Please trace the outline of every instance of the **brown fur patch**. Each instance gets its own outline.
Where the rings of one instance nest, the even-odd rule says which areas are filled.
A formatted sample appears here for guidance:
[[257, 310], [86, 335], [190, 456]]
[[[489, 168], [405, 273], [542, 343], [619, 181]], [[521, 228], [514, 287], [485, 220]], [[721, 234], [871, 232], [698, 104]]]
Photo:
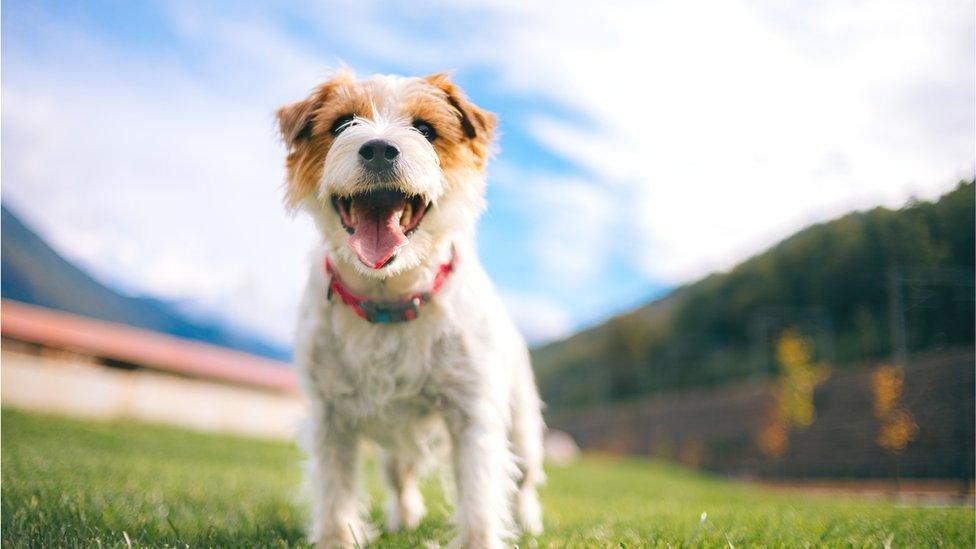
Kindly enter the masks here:
[[287, 179], [285, 197], [285, 204], [290, 209], [295, 209], [315, 188], [322, 175], [326, 155], [334, 139], [331, 130], [334, 121], [345, 115], [368, 117], [372, 114], [370, 103], [351, 73], [344, 71], [334, 78], [319, 86], [305, 99], [285, 106], [277, 111], [281, 134], [288, 148], [286, 160]]
[[469, 145], [475, 156], [479, 168], [483, 169], [491, 153], [491, 147], [497, 120], [495, 115], [478, 107], [469, 101], [461, 89], [455, 84], [451, 82], [447, 73], [437, 73], [424, 77], [424, 80], [441, 91], [444, 98], [453, 109], [464, 134], [470, 141]]

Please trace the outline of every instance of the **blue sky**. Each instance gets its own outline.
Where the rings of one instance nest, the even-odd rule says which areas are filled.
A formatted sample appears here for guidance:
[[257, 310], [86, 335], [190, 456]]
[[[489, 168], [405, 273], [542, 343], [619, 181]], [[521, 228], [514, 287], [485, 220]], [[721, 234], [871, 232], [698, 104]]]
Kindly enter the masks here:
[[912, 196], [935, 197], [974, 172], [974, 18], [972, 2], [869, 2], [783, 4], [763, 0], [693, 5], [683, 2], [564, 2], [549, 5], [477, 0], [469, 2], [198, 3], [194, 2], [5, 2], [3, 12], [3, 198], [67, 256], [128, 291], [159, 295], [259, 330], [287, 342], [314, 233], [307, 219], [287, 217], [280, 204], [282, 150], [274, 134], [273, 112], [278, 105], [300, 98], [341, 61], [362, 73], [426, 74], [450, 68], [474, 101], [501, 116], [500, 154], [489, 170], [489, 209], [481, 223], [480, 254], [521, 328], [534, 343], [561, 336], [713, 271], [724, 269], [810, 223], [878, 204], [897, 206]]

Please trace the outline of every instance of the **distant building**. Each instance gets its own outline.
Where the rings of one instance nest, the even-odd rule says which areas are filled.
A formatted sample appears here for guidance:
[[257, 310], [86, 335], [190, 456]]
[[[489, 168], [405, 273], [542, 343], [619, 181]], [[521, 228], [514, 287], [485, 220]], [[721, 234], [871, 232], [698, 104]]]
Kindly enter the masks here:
[[7, 300], [0, 307], [0, 331], [3, 335], [0, 350], [0, 400], [4, 406], [87, 418], [110, 419], [123, 418], [172, 424], [198, 429], [282, 438], [291, 436], [304, 410], [298, 391], [296, 375], [288, 364], [211, 345]]

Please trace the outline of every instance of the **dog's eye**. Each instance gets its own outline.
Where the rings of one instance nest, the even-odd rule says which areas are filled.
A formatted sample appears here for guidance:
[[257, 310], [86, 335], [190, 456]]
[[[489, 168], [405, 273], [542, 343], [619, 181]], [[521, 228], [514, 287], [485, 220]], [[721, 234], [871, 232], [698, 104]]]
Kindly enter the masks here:
[[355, 124], [355, 119], [353, 115], [349, 114], [340, 117], [336, 119], [331, 128], [330, 131], [332, 135], [336, 136], [343, 132], [348, 127]]
[[428, 141], [432, 141], [437, 137], [436, 132], [432, 125], [422, 120], [418, 120], [413, 123], [413, 127], [425, 137]]

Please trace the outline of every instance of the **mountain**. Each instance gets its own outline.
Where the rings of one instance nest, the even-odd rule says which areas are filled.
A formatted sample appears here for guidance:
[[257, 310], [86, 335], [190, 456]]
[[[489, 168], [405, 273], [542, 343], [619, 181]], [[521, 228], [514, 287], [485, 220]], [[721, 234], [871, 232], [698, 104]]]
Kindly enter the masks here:
[[533, 350], [533, 359], [542, 396], [552, 409], [580, 407], [672, 390], [715, 385], [731, 380], [766, 376], [775, 372], [773, 342], [788, 327], [810, 338], [818, 359], [837, 365], [889, 359], [896, 348], [909, 352], [974, 345], [974, 233], [976, 229], [976, 195], [973, 181], [964, 182], [935, 202], [914, 201], [902, 209], [875, 208], [809, 227], [731, 269], [676, 289], [665, 297], [571, 337]]
[[212, 321], [189, 318], [178, 311], [174, 305], [157, 299], [123, 295], [97, 281], [85, 272], [62, 257], [6, 207], [2, 205], [2, 228], [2, 249], [0, 255], [0, 294], [5, 298], [94, 318], [128, 325], [213, 344], [274, 359], [290, 360], [290, 351], [264, 341], [258, 336]]

